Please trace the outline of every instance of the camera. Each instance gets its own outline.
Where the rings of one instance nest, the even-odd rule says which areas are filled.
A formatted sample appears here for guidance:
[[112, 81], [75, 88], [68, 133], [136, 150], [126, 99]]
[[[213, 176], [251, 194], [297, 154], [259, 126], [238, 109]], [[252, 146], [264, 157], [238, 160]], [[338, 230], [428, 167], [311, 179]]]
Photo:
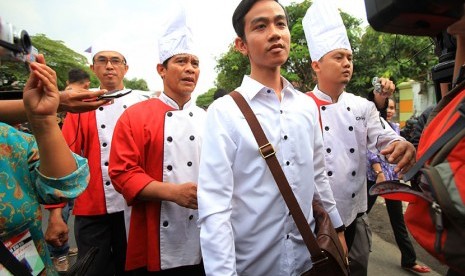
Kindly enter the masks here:
[[368, 22], [377, 31], [396, 34], [420, 36], [429, 36], [433, 37], [439, 34], [462, 16], [465, 0], [365, 0], [365, 4]]
[[35, 61], [35, 58], [38, 53], [37, 49], [32, 45], [31, 40], [28, 34], [25, 30], [18, 30], [11, 24], [5, 21], [0, 16], [0, 100], [5, 99], [22, 99], [22, 90], [25, 83], [25, 80], [29, 74], [29, 63]]
[[22, 62], [26, 63], [30, 62], [35, 61], [35, 54], [37, 54], [37, 50], [32, 45], [31, 40], [28, 34], [25, 30], [18, 30], [11, 24], [5, 21], [0, 17], [0, 61], [10, 60]]

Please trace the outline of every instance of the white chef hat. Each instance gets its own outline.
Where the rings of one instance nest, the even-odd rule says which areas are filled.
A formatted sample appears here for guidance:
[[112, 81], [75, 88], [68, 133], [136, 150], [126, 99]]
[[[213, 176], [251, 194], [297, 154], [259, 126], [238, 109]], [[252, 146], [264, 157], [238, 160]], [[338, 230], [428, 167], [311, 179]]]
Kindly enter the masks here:
[[179, 54], [189, 54], [196, 55], [196, 51], [193, 39], [192, 29], [188, 26], [187, 21], [185, 9], [183, 6], [179, 6], [176, 10], [177, 14], [172, 17], [170, 13], [170, 22], [168, 22], [166, 30], [158, 40], [158, 46], [160, 63], [162, 63], [173, 56]]
[[90, 49], [91, 56], [92, 60], [96, 54], [103, 51], [112, 51], [117, 52], [123, 56], [126, 60], [127, 62], [127, 55], [128, 51], [127, 49], [127, 45], [125, 42], [121, 41], [117, 38], [119, 36], [116, 34], [104, 34], [106, 35], [101, 35], [92, 45]]
[[302, 21], [302, 23], [312, 61], [317, 61], [326, 54], [331, 51], [337, 49], [346, 49], [352, 51], [350, 43], [348, 38], [346, 29], [344, 25], [340, 14], [336, 6], [332, 0], [314, 0], [313, 3], [307, 11]]

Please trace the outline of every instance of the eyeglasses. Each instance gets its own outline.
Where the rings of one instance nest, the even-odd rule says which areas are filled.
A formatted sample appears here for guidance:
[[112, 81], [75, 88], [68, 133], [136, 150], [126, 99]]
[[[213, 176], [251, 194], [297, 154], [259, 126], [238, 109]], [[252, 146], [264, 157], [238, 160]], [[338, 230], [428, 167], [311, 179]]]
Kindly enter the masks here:
[[117, 57], [108, 58], [106, 57], [101, 56], [94, 60], [94, 65], [98, 65], [105, 66], [109, 62], [114, 66], [126, 65], [126, 61]]

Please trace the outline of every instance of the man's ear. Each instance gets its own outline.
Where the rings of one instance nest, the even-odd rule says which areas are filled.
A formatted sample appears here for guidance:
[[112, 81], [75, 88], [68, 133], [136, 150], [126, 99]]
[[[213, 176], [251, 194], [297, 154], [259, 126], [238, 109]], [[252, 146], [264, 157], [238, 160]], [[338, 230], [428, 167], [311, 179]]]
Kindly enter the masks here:
[[236, 37], [235, 42], [235, 49], [245, 56], [248, 56], [248, 52], [247, 45], [240, 37]]
[[161, 63], [157, 64], [157, 71], [161, 78], [164, 79], [164, 77], [166, 73], [166, 68], [162, 65], [164, 64], [159, 64]]
[[312, 61], [311, 66], [315, 73], [320, 71], [320, 63], [317, 61]]

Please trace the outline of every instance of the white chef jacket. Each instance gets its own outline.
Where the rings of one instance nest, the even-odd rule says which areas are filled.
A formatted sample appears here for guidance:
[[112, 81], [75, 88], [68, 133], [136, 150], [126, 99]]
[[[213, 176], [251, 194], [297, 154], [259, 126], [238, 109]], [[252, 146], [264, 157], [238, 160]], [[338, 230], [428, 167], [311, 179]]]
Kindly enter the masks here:
[[[201, 227], [201, 246], [206, 275], [299, 275], [312, 266], [309, 253], [265, 160], [260, 156], [257, 143], [243, 115], [236, 104], [229, 95], [218, 99], [210, 105], [207, 114], [206, 130], [202, 146], [198, 187], [199, 223]], [[246, 76], [237, 91], [243, 95], [255, 113], [269, 141], [274, 147], [280, 164], [310, 226], [314, 229], [312, 202], [314, 195], [321, 198], [325, 207], [329, 214], [335, 227], [342, 225], [325, 172], [323, 144], [316, 105], [311, 98], [295, 90], [289, 82], [283, 78], [282, 100], [280, 102], [275, 91]]]
[[[170, 98], [163, 92], [158, 98], [164, 103], [176, 109], [165, 114], [164, 127], [163, 178], [163, 182], [178, 183], [183, 183], [197, 180], [198, 174], [198, 170], [200, 155], [200, 149], [206, 113], [203, 109], [199, 107], [191, 100], [184, 105], [181, 111], [176, 102]], [[199, 237], [199, 229], [195, 222], [199, 219], [197, 210], [181, 207], [177, 203], [169, 201], [161, 201], [160, 222], [160, 252], [161, 268], [166, 269], [187, 265], [199, 264], [201, 260], [200, 244]]]
[[[380, 116], [374, 104], [366, 99], [344, 91], [339, 97], [336, 103], [320, 106], [320, 115], [325, 151], [326, 169], [339, 213], [345, 225], [350, 225], [359, 213], [367, 211], [366, 162], [366, 149], [378, 154], [380, 150], [392, 142], [405, 139], [398, 135]], [[331, 97], [322, 92], [316, 86], [313, 92], [318, 99], [328, 102], [332, 102]]]
[[[114, 99], [112, 104], [102, 106], [99, 110], [105, 112], [96, 112], [96, 118], [97, 130], [100, 143], [108, 145], [104, 147], [100, 147], [101, 162], [100, 166], [102, 171], [102, 184], [104, 188], [106, 209], [109, 214], [122, 211], [130, 211], [122, 195], [115, 190], [113, 185], [110, 185], [111, 181], [108, 173], [109, 153], [110, 155], [112, 137], [115, 125], [120, 115], [124, 112], [126, 108], [134, 104], [147, 99], [147, 98], [134, 90], [132, 92], [122, 97]], [[96, 91], [100, 89], [92, 89]]]

